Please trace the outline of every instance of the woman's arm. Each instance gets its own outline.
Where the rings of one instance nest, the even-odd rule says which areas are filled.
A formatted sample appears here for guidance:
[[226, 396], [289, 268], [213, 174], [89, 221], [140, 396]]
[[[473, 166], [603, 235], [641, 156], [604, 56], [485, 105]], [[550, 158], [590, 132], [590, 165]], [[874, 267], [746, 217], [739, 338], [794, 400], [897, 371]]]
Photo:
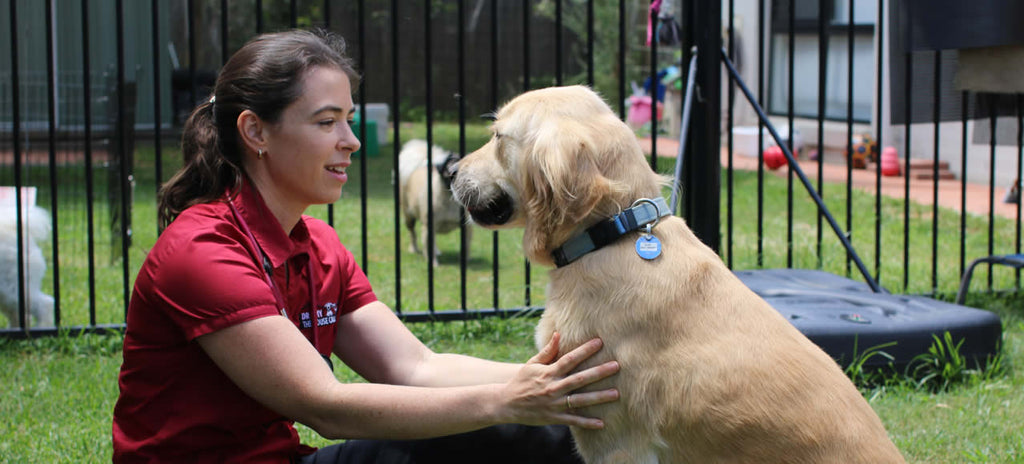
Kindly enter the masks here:
[[[536, 425], [561, 423], [587, 428], [601, 428], [601, 420], [577, 416], [566, 410], [565, 396], [576, 389], [614, 374], [619, 367], [613, 362], [568, 375], [577, 365], [600, 349], [600, 342], [588, 343], [557, 359], [557, 338], [519, 370], [507, 382], [457, 387], [433, 388], [378, 384], [340, 384], [312, 346], [291, 322], [281, 316], [271, 316], [242, 323], [198, 338], [199, 343], [210, 357], [244, 392], [272, 410], [309, 426], [327, 438], [376, 438], [407, 439], [449, 435], [502, 423], [518, 423]], [[573, 405], [581, 407], [617, 400], [618, 394], [614, 389], [573, 395]]]
[[434, 387], [460, 386], [507, 382], [523, 365], [517, 364], [496, 362], [473, 357], [447, 353], [435, 353], [414, 336], [386, 305], [378, 301], [367, 305], [339, 318], [334, 352], [347, 365], [371, 382]]

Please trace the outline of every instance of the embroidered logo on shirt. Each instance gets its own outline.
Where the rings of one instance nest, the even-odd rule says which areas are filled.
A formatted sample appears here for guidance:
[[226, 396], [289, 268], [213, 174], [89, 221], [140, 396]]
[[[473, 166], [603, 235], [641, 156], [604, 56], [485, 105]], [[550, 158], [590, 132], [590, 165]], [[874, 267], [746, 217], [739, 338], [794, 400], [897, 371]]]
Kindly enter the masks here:
[[[322, 327], [336, 323], [336, 315], [337, 305], [334, 303], [325, 303], [317, 312], [317, 325]], [[304, 312], [300, 314], [301, 328], [305, 329], [309, 329], [313, 327], [313, 324], [311, 316], [309, 312]]]

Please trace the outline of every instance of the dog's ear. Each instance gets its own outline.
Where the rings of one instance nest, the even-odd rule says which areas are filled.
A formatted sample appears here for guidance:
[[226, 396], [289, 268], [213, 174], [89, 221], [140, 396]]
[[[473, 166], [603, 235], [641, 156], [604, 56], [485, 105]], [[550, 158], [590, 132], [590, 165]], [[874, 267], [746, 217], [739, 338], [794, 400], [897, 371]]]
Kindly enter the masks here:
[[559, 240], [592, 212], [595, 207], [610, 191], [610, 181], [600, 171], [596, 151], [585, 127], [577, 121], [566, 120], [539, 129], [535, 134], [532, 146], [526, 149], [520, 161], [524, 164], [519, 168], [523, 189], [523, 203], [526, 210], [526, 220], [524, 242], [525, 251], [539, 258], [556, 245], [552, 240]]

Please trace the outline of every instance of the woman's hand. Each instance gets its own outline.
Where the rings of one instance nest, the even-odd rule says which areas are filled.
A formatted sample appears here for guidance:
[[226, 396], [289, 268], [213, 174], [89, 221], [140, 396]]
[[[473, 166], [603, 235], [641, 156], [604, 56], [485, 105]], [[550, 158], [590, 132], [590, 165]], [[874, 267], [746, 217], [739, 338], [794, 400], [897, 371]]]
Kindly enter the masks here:
[[507, 400], [506, 411], [510, 422], [531, 425], [564, 424], [591, 429], [603, 428], [603, 420], [580, 416], [575, 413], [574, 409], [606, 403], [619, 400], [618, 390], [612, 389], [581, 393], [571, 393], [576, 390], [606, 378], [618, 372], [619, 366], [616, 361], [610, 361], [572, 374], [574, 369], [601, 349], [602, 343], [600, 339], [593, 339], [558, 358], [559, 333], [555, 333], [545, 347], [525, 364], [520, 370], [504, 387], [502, 397]]

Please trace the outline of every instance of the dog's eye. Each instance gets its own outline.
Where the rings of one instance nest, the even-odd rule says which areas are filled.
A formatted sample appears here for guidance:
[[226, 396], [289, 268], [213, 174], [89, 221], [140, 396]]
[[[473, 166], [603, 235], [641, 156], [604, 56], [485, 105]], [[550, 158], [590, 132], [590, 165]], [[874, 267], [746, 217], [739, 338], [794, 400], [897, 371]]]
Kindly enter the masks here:
[[480, 118], [491, 121], [496, 121], [497, 118], [496, 113], [492, 112], [488, 112], [490, 113], [485, 113], [480, 115]]

